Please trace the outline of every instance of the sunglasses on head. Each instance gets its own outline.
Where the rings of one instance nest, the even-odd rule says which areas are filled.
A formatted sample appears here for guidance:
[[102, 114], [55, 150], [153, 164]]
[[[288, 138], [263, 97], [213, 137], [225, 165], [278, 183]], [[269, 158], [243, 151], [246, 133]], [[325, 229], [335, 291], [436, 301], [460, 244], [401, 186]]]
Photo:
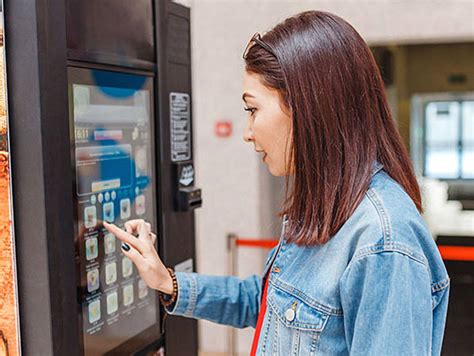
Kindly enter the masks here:
[[263, 48], [275, 57], [277, 57], [276, 56], [272, 49], [261, 39], [261, 36], [257, 31], [250, 39], [244, 51], [243, 56], [243, 60], [247, 59], [248, 54], [253, 45], [257, 44]]

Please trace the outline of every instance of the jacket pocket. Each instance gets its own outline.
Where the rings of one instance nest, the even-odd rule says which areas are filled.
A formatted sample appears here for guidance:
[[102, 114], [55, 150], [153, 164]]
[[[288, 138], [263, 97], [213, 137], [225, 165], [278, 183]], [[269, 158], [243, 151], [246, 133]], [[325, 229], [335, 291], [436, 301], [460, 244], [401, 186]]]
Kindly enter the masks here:
[[261, 346], [262, 354], [267, 355], [314, 355], [322, 332], [330, 316], [329, 314], [315, 308], [307, 303], [303, 300], [284, 290], [271, 286], [269, 288], [267, 300], [268, 306], [268, 316], [264, 327], [265, 331]]

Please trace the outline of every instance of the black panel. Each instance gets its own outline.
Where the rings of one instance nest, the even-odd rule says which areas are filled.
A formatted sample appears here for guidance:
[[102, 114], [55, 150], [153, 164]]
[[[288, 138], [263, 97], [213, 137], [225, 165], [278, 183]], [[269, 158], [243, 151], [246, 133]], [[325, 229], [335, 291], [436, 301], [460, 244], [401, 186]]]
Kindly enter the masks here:
[[474, 262], [470, 261], [444, 261], [451, 280], [449, 302], [448, 312], [443, 345], [442, 354], [447, 356], [470, 355], [474, 352], [474, 341], [473, 337], [474, 327]]
[[474, 246], [474, 236], [470, 236], [448, 235], [437, 235], [436, 240], [437, 245], [441, 246], [445, 245], [452, 246]]
[[[157, 0], [156, 16], [157, 20], [157, 42], [162, 50], [157, 53], [158, 65], [158, 82], [160, 123], [161, 157], [162, 162], [160, 175], [161, 183], [163, 220], [161, 233], [163, 237], [160, 249], [165, 264], [172, 267], [185, 260], [192, 258], [194, 267], [196, 267], [194, 235], [194, 212], [179, 212], [175, 210], [173, 195], [177, 187], [173, 174], [173, 165], [171, 161], [170, 136], [170, 118], [169, 97], [171, 92], [186, 93], [190, 95], [192, 103], [191, 86], [191, 63], [189, 51], [190, 45], [190, 16], [189, 9], [178, 4]], [[196, 320], [182, 317], [169, 316], [166, 322], [166, 335], [165, 342], [167, 355], [180, 356], [197, 355], [198, 345], [198, 332]]]
[[470, 179], [471, 180], [448, 180], [448, 200], [456, 200], [461, 202], [463, 210], [474, 210], [474, 180]]
[[64, 4], [64, 0], [31, 0], [27, 1], [5, 0], [5, 26], [7, 65], [9, 114], [10, 123], [14, 211], [14, 224], [17, 258], [22, 355], [79, 355], [75, 302], [76, 298], [74, 262], [73, 228], [71, 222], [73, 218], [72, 196], [70, 167], [67, 92]]
[[170, 62], [182, 64], [190, 66], [190, 28], [189, 19], [173, 14], [169, 14], [167, 38], [167, 42], [168, 46], [167, 51], [167, 57]]
[[129, 67], [136, 67], [148, 69], [153, 69], [155, 60], [154, 41], [153, 8], [151, 0], [66, 0], [67, 39], [68, 57], [70, 59]]
[[[445, 260], [444, 262], [451, 280], [448, 311], [442, 353], [444, 355], [464, 355], [471, 354], [474, 349], [474, 342], [472, 335], [474, 328], [474, 296], [474, 261], [465, 261]], [[474, 244], [474, 236], [460, 236], [438, 235], [436, 240], [437, 246], [452, 246], [473, 248]]]

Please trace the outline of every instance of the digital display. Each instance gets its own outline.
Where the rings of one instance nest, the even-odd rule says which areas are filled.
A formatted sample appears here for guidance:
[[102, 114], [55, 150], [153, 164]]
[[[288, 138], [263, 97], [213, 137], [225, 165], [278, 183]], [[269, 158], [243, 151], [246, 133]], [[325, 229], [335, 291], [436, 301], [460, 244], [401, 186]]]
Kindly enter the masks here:
[[[115, 189], [122, 189], [132, 187], [132, 146], [128, 144], [124, 145], [115, 144], [117, 145], [109, 145], [90, 147], [84, 147], [76, 148], [76, 176], [82, 178], [77, 180], [77, 189], [78, 195], [85, 195]], [[95, 131], [94, 136], [97, 136]]]
[[155, 184], [153, 163], [154, 151], [153, 142], [152, 77], [85, 69], [69, 68], [71, 114], [74, 132], [72, 145], [73, 167], [75, 181], [74, 188], [76, 208], [75, 238], [76, 246], [77, 272], [79, 280], [78, 293], [82, 325], [83, 350], [86, 355], [96, 355], [112, 353], [123, 344], [157, 323], [158, 317], [156, 293], [149, 289], [139, 276], [133, 263], [121, 252], [120, 241], [103, 227], [102, 222], [107, 221], [122, 227], [127, 220], [141, 218], [151, 222], [156, 228], [154, 200]]

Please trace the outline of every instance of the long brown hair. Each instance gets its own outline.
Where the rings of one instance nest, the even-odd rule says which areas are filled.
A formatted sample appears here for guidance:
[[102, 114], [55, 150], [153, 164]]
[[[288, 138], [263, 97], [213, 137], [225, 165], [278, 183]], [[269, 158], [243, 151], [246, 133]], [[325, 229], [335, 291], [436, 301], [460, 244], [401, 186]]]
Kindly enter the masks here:
[[[364, 197], [369, 185], [374, 161], [380, 162], [388, 174], [401, 185], [414, 202], [418, 210], [422, 211], [420, 192], [408, 154], [389, 110], [381, 77], [370, 49], [354, 28], [341, 18], [329, 13], [317, 11], [307, 11], [286, 19], [264, 35], [262, 39], [274, 53], [257, 44], [252, 45], [245, 58], [247, 71], [261, 75], [264, 84], [279, 91], [282, 99], [292, 115], [291, 160], [288, 164], [294, 167], [294, 175], [287, 178], [287, 189], [286, 196], [280, 216], [288, 215], [288, 240], [299, 245], [325, 244], [349, 218]], [[291, 192], [287, 190], [291, 179]]]

